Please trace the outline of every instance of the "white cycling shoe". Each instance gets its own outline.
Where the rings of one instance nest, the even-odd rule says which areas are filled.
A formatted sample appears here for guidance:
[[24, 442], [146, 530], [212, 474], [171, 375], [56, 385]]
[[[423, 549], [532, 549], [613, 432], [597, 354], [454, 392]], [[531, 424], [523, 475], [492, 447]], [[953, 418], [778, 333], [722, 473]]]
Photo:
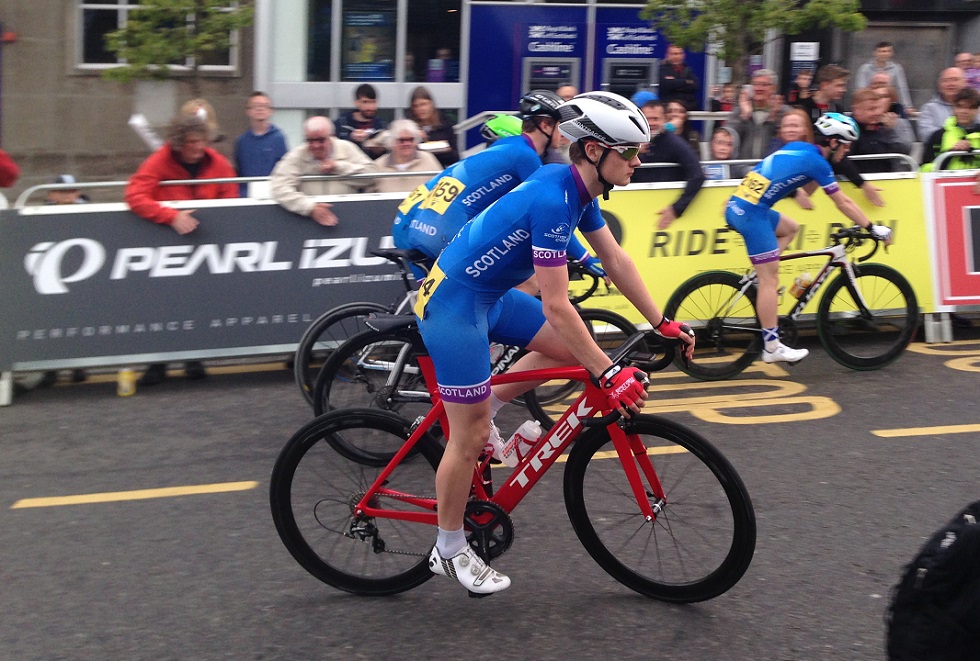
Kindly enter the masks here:
[[807, 357], [809, 353], [807, 349], [793, 349], [781, 343], [772, 351], [763, 350], [762, 357], [763, 362], [769, 364], [777, 362], [786, 362], [792, 364], [798, 362]]
[[442, 558], [437, 549], [433, 546], [429, 559], [429, 568], [435, 574], [454, 578], [468, 590], [472, 596], [486, 596], [503, 590], [509, 587], [511, 583], [509, 577], [491, 568], [467, 545], [454, 556], [448, 559]]

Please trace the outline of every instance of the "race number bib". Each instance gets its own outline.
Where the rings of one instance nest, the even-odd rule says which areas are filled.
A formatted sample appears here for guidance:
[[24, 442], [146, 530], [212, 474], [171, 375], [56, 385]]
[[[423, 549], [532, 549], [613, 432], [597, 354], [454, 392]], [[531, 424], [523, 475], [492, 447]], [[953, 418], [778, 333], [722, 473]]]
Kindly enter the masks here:
[[460, 181], [451, 177], [444, 177], [439, 180], [435, 186], [428, 194], [420, 209], [431, 209], [440, 215], [445, 213], [448, 207], [465, 189], [465, 185]]
[[420, 286], [416, 302], [413, 311], [419, 319], [423, 319], [425, 308], [430, 298], [441, 283], [446, 278], [444, 274], [437, 263], [433, 267]]
[[398, 207], [399, 213], [405, 215], [414, 207], [426, 197], [429, 192], [425, 185], [420, 185], [409, 194]]
[[757, 172], [753, 171], [747, 174], [736, 189], [734, 196], [756, 205], [768, 189], [771, 181]]

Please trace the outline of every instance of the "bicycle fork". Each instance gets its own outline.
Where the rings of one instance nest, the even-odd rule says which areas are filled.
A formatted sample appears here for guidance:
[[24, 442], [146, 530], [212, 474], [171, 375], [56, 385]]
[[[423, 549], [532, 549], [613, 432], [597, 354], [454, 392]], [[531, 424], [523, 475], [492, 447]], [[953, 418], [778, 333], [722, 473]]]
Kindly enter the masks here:
[[[608, 429], [615, 449], [623, 467], [632, 491], [641, 512], [647, 522], [654, 522], [666, 505], [666, 495], [645, 446], [637, 435], [628, 433], [618, 425], [610, 425]], [[644, 479], [648, 486], [644, 487]]]

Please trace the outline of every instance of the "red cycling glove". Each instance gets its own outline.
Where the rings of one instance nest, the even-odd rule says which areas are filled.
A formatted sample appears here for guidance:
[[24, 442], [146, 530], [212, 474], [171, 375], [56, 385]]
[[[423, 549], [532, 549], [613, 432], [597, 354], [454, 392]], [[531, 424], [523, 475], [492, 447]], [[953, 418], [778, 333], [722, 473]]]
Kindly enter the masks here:
[[649, 381], [647, 376], [643, 371], [634, 368], [625, 369], [620, 365], [612, 365], [597, 378], [593, 378], [593, 382], [601, 389], [606, 396], [609, 404], [613, 409], [628, 408], [631, 403], [642, 404], [644, 394], [646, 390], [645, 386]]
[[654, 327], [654, 331], [663, 337], [670, 338], [679, 338], [683, 333], [694, 338], [694, 333], [688, 324], [670, 320], [664, 316], [659, 324]]

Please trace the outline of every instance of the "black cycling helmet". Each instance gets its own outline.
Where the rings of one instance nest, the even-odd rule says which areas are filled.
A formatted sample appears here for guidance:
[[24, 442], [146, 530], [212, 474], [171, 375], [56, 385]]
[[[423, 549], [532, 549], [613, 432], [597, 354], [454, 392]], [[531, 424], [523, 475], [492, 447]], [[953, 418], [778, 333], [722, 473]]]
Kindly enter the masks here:
[[[544, 151], [541, 155], [543, 160], [553, 135], [557, 129], [557, 125], [560, 119], [558, 108], [564, 101], [556, 93], [543, 89], [532, 90], [520, 98], [519, 116], [524, 121], [530, 120], [538, 131], [547, 137], [548, 142]], [[554, 120], [555, 127], [548, 131], [543, 128], [541, 121], [544, 117]]]
[[519, 114], [522, 119], [527, 119], [538, 116], [544, 116], [552, 118], [557, 122], [560, 118], [558, 111], [558, 107], [564, 102], [557, 94], [548, 90], [540, 89], [533, 90], [521, 97], [520, 102]]

